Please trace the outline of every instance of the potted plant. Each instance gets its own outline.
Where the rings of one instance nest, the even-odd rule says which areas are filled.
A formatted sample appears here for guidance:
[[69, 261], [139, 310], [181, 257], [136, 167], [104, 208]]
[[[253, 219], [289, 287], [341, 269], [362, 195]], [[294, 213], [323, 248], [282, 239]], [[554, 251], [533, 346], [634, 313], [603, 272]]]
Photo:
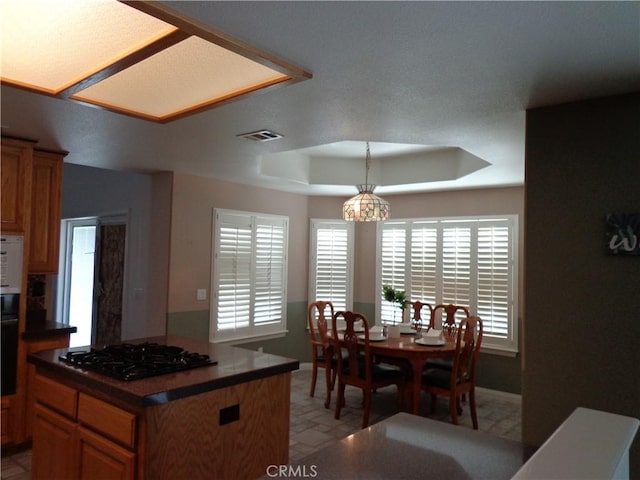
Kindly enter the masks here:
[[[401, 324], [404, 317], [404, 311], [408, 305], [408, 301], [406, 298], [406, 292], [403, 290], [396, 290], [389, 285], [383, 285], [383, 294], [386, 301], [397, 304], [401, 312]], [[389, 337], [400, 337], [400, 327], [396, 323], [396, 315], [394, 310], [392, 326], [388, 329], [389, 333]]]

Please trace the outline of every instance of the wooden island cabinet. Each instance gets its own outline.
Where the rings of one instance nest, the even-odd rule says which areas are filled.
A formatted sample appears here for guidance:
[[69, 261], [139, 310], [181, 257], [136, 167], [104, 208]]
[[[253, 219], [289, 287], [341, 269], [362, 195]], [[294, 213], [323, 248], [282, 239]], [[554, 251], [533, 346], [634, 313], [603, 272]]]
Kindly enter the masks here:
[[32, 478], [100, 479], [145, 479], [154, 480], [186, 478], [193, 479], [254, 479], [265, 475], [267, 466], [288, 464], [291, 371], [298, 369], [298, 361], [260, 352], [169, 336], [138, 340], [179, 346], [189, 351], [207, 354], [218, 363], [184, 371], [131, 381], [122, 381], [71, 366], [59, 359], [68, 349], [48, 351], [30, 355], [29, 360], [35, 367]]

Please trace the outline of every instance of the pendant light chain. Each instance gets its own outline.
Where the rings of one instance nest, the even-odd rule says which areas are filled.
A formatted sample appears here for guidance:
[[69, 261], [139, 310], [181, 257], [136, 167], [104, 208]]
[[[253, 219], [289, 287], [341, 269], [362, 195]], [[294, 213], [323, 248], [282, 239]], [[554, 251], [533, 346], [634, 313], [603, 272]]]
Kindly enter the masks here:
[[365, 164], [366, 168], [365, 175], [365, 188], [368, 188], [369, 185], [368, 180], [368, 175], [370, 166], [370, 162], [371, 160], [369, 143], [367, 140], [366, 145], [366, 151]]

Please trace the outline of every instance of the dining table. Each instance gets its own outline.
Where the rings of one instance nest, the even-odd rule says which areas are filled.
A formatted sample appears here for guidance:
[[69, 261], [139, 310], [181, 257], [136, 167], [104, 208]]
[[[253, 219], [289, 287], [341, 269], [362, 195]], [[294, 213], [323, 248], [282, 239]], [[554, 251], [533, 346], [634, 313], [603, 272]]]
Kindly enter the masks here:
[[426, 345], [421, 341], [422, 337], [421, 333], [407, 329], [397, 337], [382, 336], [371, 334], [369, 343], [371, 352], [379, 361], [383, 362], [388, 359], [394, 364], [399, 360], [405, 360], [410, 364], [412, 385], [411, 392], [411, 409], [413, 414], [419, 415], [422, 375], [423, 370], [429, 360], [434, 359], [453, 359], [456, 348], [455, 339], [447, 337], [444, 338], [440, 345]]

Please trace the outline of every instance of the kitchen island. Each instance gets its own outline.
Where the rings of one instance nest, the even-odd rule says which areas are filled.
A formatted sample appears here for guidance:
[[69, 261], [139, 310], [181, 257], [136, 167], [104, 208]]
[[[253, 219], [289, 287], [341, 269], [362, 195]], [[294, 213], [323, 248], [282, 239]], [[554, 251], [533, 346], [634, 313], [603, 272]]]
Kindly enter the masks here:
[[119, 380], [65, 363], [58, 357], [83, 348], [53, 350], [29, 355], [29, 360], [36, 368], [34, 391], [36, 404], [34, 410], [32, 479], [47, 478], [190, 479], [248, 479], [262, 476], [270, 464], [286, 464], [288, 460], [290, 393], [291, 372], [300, 366], [296, 360], [230, 346], [206, 343], [175, 336], [140, 339], [129, 343], [149, 342], [180, 347], [188, 351], [207, 355], [217, 363], [179, 372], [130, 381]]

